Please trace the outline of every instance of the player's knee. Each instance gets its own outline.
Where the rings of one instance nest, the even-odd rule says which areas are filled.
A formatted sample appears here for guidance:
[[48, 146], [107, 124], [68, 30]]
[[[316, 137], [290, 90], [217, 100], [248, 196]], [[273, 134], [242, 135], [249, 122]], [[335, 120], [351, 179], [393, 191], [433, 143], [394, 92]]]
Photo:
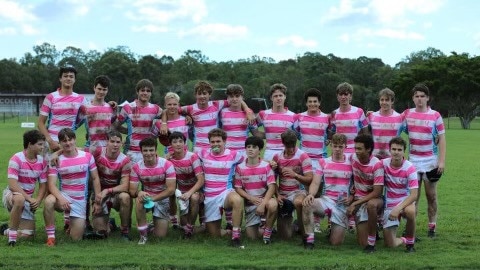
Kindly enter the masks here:
[[123, 192], [119, 194], [119, 198], [120, 202], [123, 206], [130, 206], [131, 203], [131, 199], [129, 194], [125, 192]]
[[191, 204], [195, 204], [195, 205], [199, 203], [200, 199], [200, 195], [197, 193], [193, 193], [191, 197], [190, 198], [190, 202]]
[[55, 196], [54, 196], [50, 194], [50, 195], [47, 196], [44, 201], [44, 207], [47, 208], [53, 208], [56, 201], [56, 200]]
[[278, 210], [278, 205], [277, 201], [273, 199], [273, 201], [271, 198], [267, 204], [267, 208], [269, 212], [277, 212]]
[[13, 194], [12, 200], [13, 206], [20, 207], [18, 206], [23, 207], [23, 206], [25, 202], [25, 197], [24, 199], [23, 195], [19, 194], [15, 194], [14, 196]]

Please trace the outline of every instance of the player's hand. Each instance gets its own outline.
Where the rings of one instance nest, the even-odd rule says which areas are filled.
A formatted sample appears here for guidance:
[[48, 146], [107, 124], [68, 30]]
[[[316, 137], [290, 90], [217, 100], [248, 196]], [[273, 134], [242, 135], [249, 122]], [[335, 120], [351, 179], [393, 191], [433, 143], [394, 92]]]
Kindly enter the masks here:
[[257, 205], [257, 206], [261, 204], [263, 200], [261, 200], [263, 199], [258, 197], [252, 196], [249, 199], [249, 200], [252, 204]]
[[114, 101], [109, 101], [108, 104], [114, 109], [116, 109], [118, 105], [118, 103]]
[[60, 146], [59, 143], [53, 140], [49, 140], [51, 141], [48, 141], [49, 147], [52, 152], [56, 152], [56, 151], [60, 150]]
[[278, 164], [274, 161], [272, 160], [270, 161], [269, 162], [272, 169], [273, 170], [277, 169]]
[[312, 206], [314, 201], [314, 196], [313, 196], [310, 194], [308, 194], [305, 198], [302, 203], [303, 206]]
[[397, 220], [400, 214], [400, 209], [399, 209], [396, 207], [394, 207], [390, 213], [388, 219], [388, 220], [392, 221]]
[[29, 200], [28, 201], [30, 205], [30, 210], [33, 212], [35, 212], [38, 208], [40, 204], [40, 202], [36, 200], [38, 199], [32, 198]]
[[294, 172], [292, 168], [282, 168], [281, 173], [284, 177], [293, 178], [295, 178], [296, 173]]
[[93, 215], [99, 215], [101, 212], [102, 208], [100, 204], [95, 202], [93, 206]]
[[284, 202], [285, 197], [281, 195], [278, 195], [277, 200], [277, 204], [278, 202], [279, 207], [282, 207]]
[[192, 125], [194, 121], [193, 122], [193, 118], [189, 115], [187, 115], [186, 117], [185, 115], [185, 120], [187, 125]]
[[247, 119], [247, 123], [250, 125], [254, 125], [256, 121], [256, 117], [253, 111], [252, 110], [248, 110], [250, 111], [247, 111], [246, 115]]
[[355, 214], [356, 210], [356, 209], [355, 205], [351, 204], [346, 210], [346, 212], [347, 216], [351, 216]]
[[165, 155], [165, 159], [170, 160], [172, 156], [171, 153], [168, 153]]
[[372, 111], [367, 111], [365, 115], [367, 117], [374, 112]]
[[149, 194], [143, 191], [141, 191], [138, 193], [137, 202], [138, 203], [144, 203], [145, 199], [150, 196], [149, 195]]
[[166, 122], [162, 122], [161, 124], [160, 131], [159, 130], [160, 134], [165, 135], [169, 134], [168, 133], [168, 127]]
[[185, 201], [189, 200], [192, 194], [190, 192], [186, 192], [182, 194], [179, 198], [184, 201]]
[[445, 163], [443, 162], [438, 162], [438, 166], [437, 171], [438, 174], [443, 174], [445, 167]]
[[261, 204], [257, 206], [256, 211], [256, 215], [261, 216], [265, 215], [265, 204], [261, 203]]
[[69, 211], [71, 209], [70, 204], [71, 203], [67, 200], [62, 196], [60, 196], [62, 197], [58, 199], [58, 203], [59, 203], [61, 209], [65, 211]]

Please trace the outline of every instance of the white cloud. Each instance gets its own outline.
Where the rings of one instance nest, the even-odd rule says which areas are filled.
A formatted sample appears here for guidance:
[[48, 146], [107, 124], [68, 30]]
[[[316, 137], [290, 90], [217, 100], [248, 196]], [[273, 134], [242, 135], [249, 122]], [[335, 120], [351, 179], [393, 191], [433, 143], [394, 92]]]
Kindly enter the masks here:
[[163, 33], [168, 32], [168, 27], [163, 26], [159, 26], [151, 24], [147, 24], [149, 25], [137, 26], [132, 26], [131, 28], [133, 32], [139, 32], [156, 33]]
[[26, 5], [22, 5], [16, 2], [12, 1], [0, 1], [0, 19], [4, 18], [4, 24], [10, 25], [0, 29], [0, 35], [17, 35], [15, 34], [34, 35], [40, 32], [33, 24], [37, 19], [33, 13], [31, 12], [32, 6]]
[[425, 38], [423, 35], [415, 32], [409, 31], [403, 29], [385, 28], [376, 29], [366, 28], [360, 28], [355, 33], [351, 34], [345, 33], [339, 36], [340, 40], [346, 43], [351, 42], [349, 41], [359, 42], [373, 38], [384, 38], [400, 40], [424, 40]]
[[283, 37], [277, 40], [277, 44], [282, 46], [287, 45], [292, 45], [297, 48], [313, 48], [317, 46], [317, 42], [313, 40], [308, 40], [303, 38], [303, 37], [296, 35], [292, 35], [287, 37]]
[[26, 35], [35, 35], [40, 33], [40, 31], [31, 25], [29, 24], [22, 24], [20, 28], [21, 28], [21, 32]]
[[3, 27], [5, 28], [0, 28], [0, 35], [15, 35], [16, 33], [16, 29], [12, 27]]
[[202, 0], [181, 0], [177, 1], [165, 0], [137, 0], [132, 5], [135, 10], [126, 12], [126, 17], [132, 20], [139, 21], [144, 21], [153, 23], [166, 24], [170, 23], [175, 20], [186, 19], [190, 19], [195, 23], [200, 23], [201, 21], [208, 13], [205, 2]]
[[331, 7], [326, 15], [322, 17], [321, 21], [324, 22], [334, 21], [337, 20], [342, 19], [349, 16], [357, 14], [361, 14], [363, 15], [368, 14], [368, 10], [369, 11], [367, 7], [359, 7], [361, 8], [354, 7], [354, 1], [350, 0], [341, 0], [339, 6], [337, 7]]
[[217, 24], [207, 24], [199, 25], [189, 30], [185, 31], [181, 31], [178, 33], [179, 37], [196, 36], [208, 41], [215, 42], [224, 42], [228, 41], [241, 39], [247, 36], [248, 32], [248, 28], [244, 26], [233, 26], [226, 24], [215, 23]]

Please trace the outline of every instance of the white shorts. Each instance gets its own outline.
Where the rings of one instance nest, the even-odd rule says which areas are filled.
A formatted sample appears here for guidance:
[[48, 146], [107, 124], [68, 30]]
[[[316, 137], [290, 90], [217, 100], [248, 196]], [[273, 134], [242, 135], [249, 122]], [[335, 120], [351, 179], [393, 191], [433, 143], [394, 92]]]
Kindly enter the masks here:
[[61, 190], [61, 195], [68, 201], [70, 202], [70, 217], [75, 217], [79, 218], [86, 219], [86, 211], [87, 201], [85, 200], [75, 200], [71, 198], [68, 194], [62, 191]]
[[[10, 191], [8, 187], [3, 191], [2, 203], [3, 201], [3, 206], [10, 212], [13, 206], [13, 195], [16, 194], [21, 195], [21, 193], [14, 192]], [[21, 215], [21, 219], [30, 220], [35, 220], [34, 214], [30, 209], [30, 204], [29, 202], [25, 200], [24, 205], [24, 207]]]
[[316, 198], [315, 200], [320, 202], [320, 203], [322, 207], [326, 213], [330, 212], [330, 218], [331, 222], [340, 226], [346, 229], [348, 228], [348, 218], [346, 212], [346, 207], [342, 205], [339, 206], [335, 201], [330, 198], [326, 196], [321, 196], [320, 198]]
[[153, 216], [157, 218], [162, 219], [169, 220], [169, 214], [170, 202], [168, 197], [164, 199], [159, 201], [154, 202], [153, 212]]
[[221, 219], [223, 214], [224, 206], [225, 201], [229, 193], [234, 192], [234, 189], [227, 189], [222, 193], [214, 197], [205, 197], [204, 206], [205, 204], [205, 222], [211, 222], [216, 221]]
[[355, 215], [355, 219], [357, 224], [368, 221], [367, 203], [365, 202], [359, 207]]
[[278, 153], [282, 153], [283, 150], [275, 150], [271, 149], [267, 149], [264, 151], [263, 160], [264, 160], [268, 162], [273, 160], [274, 155]]
[[244, 226], [248, 227], [260, 224], [261, 222], [261, 216], [258, 216], [256, 213], [257, 205], [247, 205], [249, 206], [245, 206], [245, 219], [246, 225]]
[[[399, 217], [395, 220], [389, 220], [389, 216], [393, 208], [391, 209], [386, 209], [384, 210], [383, 219], [383, 228], [398, 227], [400, 223], [400, 217]], [[403, 209], [400, 213], [400, 216], [403, 216]]]
[[126, 155], [130, 158], [131, 163], [132, 167], [135, 163], [137, 163], [142, 160], [143, 160], [142, 152], [132, 151], [129, 150]]
[[[119, 195], [121, 193], [117, 193], [112, 196], [111, 194], [107, 195], [106, 200], [105, 198], [102, 204], [102, 213], [99, 215], [109, 215], [111, 211], [112, 208], [117, 210], [118, 211], [120, 206], [120, 202]], [[93, 203], [95, 199], [95, 195], [91, 197]]]
[[307, 193], [305, 190], [299, 190], [291, 192], [289, 194], [285, 196], [284, 194], [283, 196], [287, 197], [285, 198], [293, 203], [295, 198], [300, 195], [305, 195], [306, 197]]

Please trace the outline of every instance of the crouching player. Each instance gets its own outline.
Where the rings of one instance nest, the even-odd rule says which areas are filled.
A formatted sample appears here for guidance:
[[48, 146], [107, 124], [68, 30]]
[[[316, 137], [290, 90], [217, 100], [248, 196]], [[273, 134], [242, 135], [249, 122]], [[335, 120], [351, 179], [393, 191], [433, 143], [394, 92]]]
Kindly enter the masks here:
[[[394, 137], [389, 144], [391, 157], [382, 160], [385, 173], [385, 182], [386, 192], [385, 201], [386, 207], [383, 220], [384, 220], [384, 242], [387, 247], [396, 247], [402, 244], [406, 244], [406, 252], [414, 252], [415, 230], [415, 202], [418, 195], [418, 180], [417, 172], [413, 164], [409, 161], [404, 159], [404, 153], [406, 149], [406, 141], [400, 137]], [[400, 216], [406, 218], [406, 232], [405, 237], [399, 238], [396, 237], [397, 229], [400, 222]]]
[[[129, 189], [131, 197], [136, 199], [136, 209], [137, 227], [140, 234], [139, 245], [144, 245], [147, 241], [148, 227], [146, 215], [147, 211], [143, 204], [151, 200], [154, 204], [152, 211], [153, 211], [154, 235], [158, 237], [165, 237], [167, 234], [169, 218], [169, 196], [175, 193], [176, 179], [176, 174], [173, 164], [169, 161], [161, 157], [157, 157], [157, 141], [155, 137], [148, 137], [141, 140], [139, 144], [143, 159], [133, 165], [130, 176], [130, 185]], [[143, 187], [142, 191], [138, 189], [139, 182]]]
[[[3, 205], [10, 213], [10, 225], [2, 224], [2, 235], [5, 234], [8, 238], [8, 246], [15, 246], [17, 239], [17, 235], [22, 236], [33, 236], [35, 229], [35, 218], [34, 213], [40, 205], [46, 192], [47, 172], [47, 162], [42, 156], [45, 140], [45, 136], [37, 130], [31, 130], [23, 133], [23, 140], [24, 150], [13, 155], [10, 160], [8, 166], [8, 185], [3, 194]], [[37, 180], [39, 183], [37, 198], [33, 197]]]
[[[332, 224], [330, 232], [329, 240], [332, 245], [339, 245], [343, 243], [346, 231], [348, 227], [348, 218], [346, 214], [346, 208], [353, 196], [348, 196], [350, 188], [353, 185], [351, 159], [343, 153], [347, 145], [347, 137], [343, 134], [338, 133], [333, 135], [331, 142], [332, 153], [331, 157], [319, 160], [319, 168], [315, 173], [307, 195], [303, 202], [303, 218], [305, 233], [304, 245], [306, 249], [310, 249], [314, 248], [313, 214], [317, 214], [322, 217], [326, 215], [330, 216], [330, 219]], [[314, 198], [323, 183], [325, 194], [318, 198]]]
[[[263, 242], [270, 245], [273, 224], [277, 216], [278, 204], [274, 197], [272, 198], [276, 191], [276, 182], [274, 173], [269, 163], [260, 158], [260, 153], [264, 146], [264, 141], [258, 137], [254, 136], [247, 138], [245, 142], [246, 156], [246, 160], [236, 166], [235, 175], [235, 189], [237, 193], [244, 198], [245, 206], [246, 234], [251, 239], [257, 239], [263, 233]], [[266, 218], [265, 226], [262, 233], [260, 229], [261, 218]]]
[[169, 139], [170, 146], [173, 152], [170, 155], [169, 161], [173, 164], [176, 172], [176, 174], [178, 189], [182, 194], [177, 198], [180, 204], [185, 206], [184, 208], [180, 207], [180, 222], [184, 229], [184, 238], [191, 238], [195, 221], [199, 212], [199, 205], [204, 199], [203, 193], [200, 191], [204, 184], [205, 179], [201, 162], [197, 154], [187, 151], [186, 138], [184, 134], [177, 131], [175, 131], [170, 134]]

